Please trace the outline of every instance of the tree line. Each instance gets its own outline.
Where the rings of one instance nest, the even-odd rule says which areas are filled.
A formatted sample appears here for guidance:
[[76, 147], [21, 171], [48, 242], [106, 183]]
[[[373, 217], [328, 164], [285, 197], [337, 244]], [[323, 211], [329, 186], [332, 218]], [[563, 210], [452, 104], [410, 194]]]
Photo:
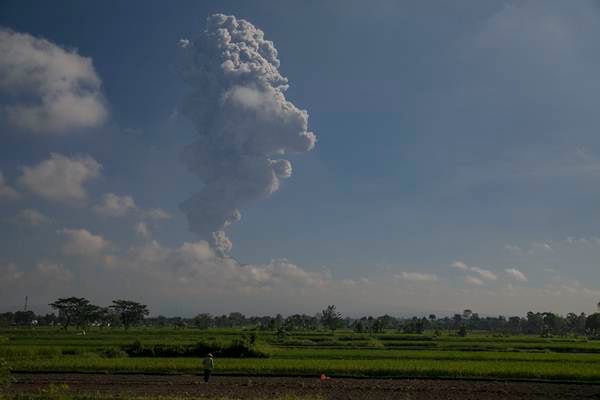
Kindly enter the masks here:
[[50, 326], [60, 326], [66, 330], [70, 327], [75, 327], [83, 331], [90, 326], [108, 327], [113, 326], [122, 326], [126, 329], [143, 322], [144, 318], [150, 313], [146, 305], [130, 300], [113, 300], [111, 305], [103, 307], [92, 304], [88, 299], [76, 297], [67, 298], [60, 298], [48, 305], [58, 313], [42, 315], [37, 315], [32, 311], [25, 311], [9, 312], [0, 314], [0, 325], [8, 325], [29, 326], [33, 325]]
[[[427, 317], [417, 317], [401, 318], [385, 315], [376, 317], [368, 316], [357, 318], [343, 317], [332, 304], [316, 315], [294, 314], [284, 318], [280, 313], [276, 316], [246, 317], [240, 313], [232, 313], [228, 315], [214, 316], [204, 313], [190, 319], [175, 318], [176, 323], [185, 326], [194, 326], [200, 329], [234, 327], [254, 327], [264, 330], [290, 331], [327, 329], [334, 331], [338, 329], [350, 329], [358, 333], [382, 333], [389, 329], [404, 333], [420, 334], [427, 330], [436, 332], [453, 331], [463, 335], [470, 331], [478, 331], [507, 334], [527, 334], [544, 336], [559, 335], [600, 335], [600, 312], [591, 315], [571, 313], [564, 316], [549, 312], [528, 312], [525, 317], [515, 316], [493, 316], [480, 317], [478, 313], [467, 310], [453, 315], [439, 318], [432, 313]], [[154, 323], [165, 326], [172, 324], [173, 319], [158, 317]]]
[[544, 336], [561, 335], [600, 335], [600, 312], [589, 315], [582, 313], [569, 313], [564, 316], [549, 312], [529, 312], [524, 316], [487, 316], [483, 317], [469, 309], [451, 316], [438, 317], [432, 313], [428, 316], [401, 318], [388, 315], [376, 316], [365, 316], [358, 318], [343, 317], [337, 310], [335, 305], [330, 305], [315, 315], [295, 314], [285, 317], [280, 314], [273, 316], [246, 316], [239, 312], [220, 315], [201, 313], [192, 318], [158, 316], [149, 318], [148, 306], [131, 300], [115, 300], [107, 307], [101, 307], [93, 304], [85, 298], [71, 297], [58, 299], [48, 305], [57, 312], [44, 315], [37, 315], [31, 311], [8, 312], [0, 314], [0, 326], [19, 325], [61, 326], [64, 330], [74, 326], [83, 330], [90, 326], [109, 327], [119, 326], [128, 329], [133, 326], [141, 325], [151, 327], [172, 327], [176, 328], [191, 327], [200, 329], [217, 328], [255, 328], [260, 330], [275, 331], [282, 335], [287, 332], [296, 331], [350, 329], [358, 333], [381, 333], [387, 330], [394, 330], [398, 332], [419, 334], [429, 330], [439, 333], [446, 331], [453, 331], [465, 336], [469, 331], [478, 331], [507, 334], [527, 334]]

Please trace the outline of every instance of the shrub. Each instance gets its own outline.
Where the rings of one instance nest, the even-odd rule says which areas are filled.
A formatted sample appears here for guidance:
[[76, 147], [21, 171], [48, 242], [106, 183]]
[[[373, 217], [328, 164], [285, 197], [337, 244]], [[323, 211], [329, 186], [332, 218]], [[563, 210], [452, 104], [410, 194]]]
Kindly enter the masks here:
[[315, 342], [311, 340], [307, 339], [288, 339], [281, 343], [280, 344], [284, 346], [314, 346]]
[[4, 360], [25, 359], [29, 359], [33, 358], [33, 351], [29, 348], [23, 348], [20, 345], [18, 348], [14, 348], [6, 346], [0, 347], [0, 356]]
[[8, 364], [4, 359], [0, 359], [0, 396], [1, 398], [4, 391], [13, 381], [13, 379], [10, 373], [10, 368]]
[[63, 348], [61, 352], [62, 355], [80, 355], [84, 352], [81, 349], [77, 348]]
[[131, 345], [123, 346], [122, 350], [128, 355], [132, 357], [203, 357], [212, 352], [215, 356], [229, 358], [265, 358], [269, 355], [255, 346], [249, 338], [244, 337], [230, 342], [212, 341], [200, 341], [193, 345], [169, 344], [143, 345], [139, 340], [132, 343]]
[[112, 346], [101, 350], [100, 353], [101, 356], [107, 358], [115, 358], [126, 357], [127, 353], [123, 351], [120, 348]]
[[57, 357], [61, 354], [61, 350], [57, 348], [53, 347], [44, 347], [37, 349], [36, 353], [39, 358], [53, 358]]
[[[264, 358], [268, 356], [266, 354], [258, 350], [255, 346], [248, 342], [244, 340], [237, 339], [233, 341], [230, 345], [214, 351], [221, 357], [242, 358]], [[205, 353], [208, 353], [209, 349], [205, 349]]]
[[279, 327], [277, 331], [276, 336], [278, 342], [282, 342], [285, 341], [288, 336], [290, 336], [290, 332], [286, 329], [283, 327]]
[[377, 339], [370, 339], [368, 342], [368, 347], [375, 348], [384, 348], [385, 346], [383, 342]]

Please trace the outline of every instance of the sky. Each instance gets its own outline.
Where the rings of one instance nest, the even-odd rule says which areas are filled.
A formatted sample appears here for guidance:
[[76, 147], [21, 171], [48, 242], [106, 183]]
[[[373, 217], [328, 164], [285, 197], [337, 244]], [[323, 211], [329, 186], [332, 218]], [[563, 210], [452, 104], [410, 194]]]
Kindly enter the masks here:
[[600, 112], [600, 1], [585, 1], [337, 1], [69, 1], [43, 2], [2, 0], [0, 8], [0, 311], [21, 309], [26, 295], [35, 311], [44, 312], [57, 297], [81, 296], [103, 306], [120, 297], [148, 303], [152, 314], [191, 316], [205, 311], [214, 314], [238, 311], [253, 315], [315, 313], [333, 303], [345, 315], [449, 315], [468, 308], [483, 315], [521, 315], [529, 311], [593, 313], [600, 298]]

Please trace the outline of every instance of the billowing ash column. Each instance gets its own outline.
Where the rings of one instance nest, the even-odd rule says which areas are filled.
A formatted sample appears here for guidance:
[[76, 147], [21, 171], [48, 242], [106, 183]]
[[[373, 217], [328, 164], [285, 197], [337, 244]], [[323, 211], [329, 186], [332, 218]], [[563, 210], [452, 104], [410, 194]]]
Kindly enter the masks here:
[[273, 42], [264, 39], [264, 33], [247, 21], [216, 13], [208, 18], [206, 31], [196, 40], [180, 39], [178, 70], [180, 76], [190, 89], [180, 110], [194, 122], [198, 135], [197, 140], [186, 147], [182, 154], [183, 163], [205, 183], [202, 190], [181, 204], [180, 208], [187, 216], [191, 230], [210, 242], [221, 255], [226, 254], [232, 246], [224, 231], [227, 226], [240, 219], [240, 208], [251, 201], [267, 197], [278, 190], [280, 180], [292, 176], [292, 164], [281, 157], [290, 152], [307, 152], [315, 146], [316, 136], [308, 130], [308, 113], [286, 100], [287, 80], [277, 71], [280, 64]]

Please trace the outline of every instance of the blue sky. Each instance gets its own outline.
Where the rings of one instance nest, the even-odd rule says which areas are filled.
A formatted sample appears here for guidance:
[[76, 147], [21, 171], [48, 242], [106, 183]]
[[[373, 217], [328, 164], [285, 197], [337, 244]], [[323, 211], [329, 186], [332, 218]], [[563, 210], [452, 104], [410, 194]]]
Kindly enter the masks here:
[[[600, 172], [599, 57], [600, 7], [598, 2], [521, 1], [399, 2], [390, 1], [222, 2], [53, 2], [4, 1], [0, 5], [0, 26], [4, 28], [3, 48], [30, 50], [43, 38], [53, 46], [42, 58], [13, 59], [0, 63], [0, 172], [0, 258], [0, 303], [5, 310], [16, 307], [27, 293], [40, 309], [58, 296], [84, 295], [101, 304], [117, 297], [131, 297], [148, 302], [155, 313], [229, 312], [266, 313], [314, 312], [333, 302], [346, 314], [435, 312], [448, 313], [470, 308], [483, 314], [521, 314], [529, 310], [593, 312], [600, 296], [598, 205]], [[206, 28], [206, 17], [218, 12], [249, 21], [274, 42], [281, 64], [278, 71], [290, 81], [284, 97], [309, 114], [308, 128], [318, 136], [313, 150], [285, 156], [293, 163], [293, 174], [270, 196], [243, 203], [240, 220], [225, 229], [234, 247], [224, 259], [191, 229], [179, 205], [204, 185], [180, 160], [182, 149], [196, 139], [199, 128], [181, 110], [189, 85], [178, 76], [178, 42], [182, 38], [196, 39]], [[42, 101], [49, 92], [72, 99], [60, 83], [61, 73], [19, 76], [11, 74], [23, 61], [63, 66], [65, 75], [85, 80], [85, 90], [73, 94], [78, 101], [63, 109]], [[42, 122], [26, 123], [8, 111], [43, 102]]]

